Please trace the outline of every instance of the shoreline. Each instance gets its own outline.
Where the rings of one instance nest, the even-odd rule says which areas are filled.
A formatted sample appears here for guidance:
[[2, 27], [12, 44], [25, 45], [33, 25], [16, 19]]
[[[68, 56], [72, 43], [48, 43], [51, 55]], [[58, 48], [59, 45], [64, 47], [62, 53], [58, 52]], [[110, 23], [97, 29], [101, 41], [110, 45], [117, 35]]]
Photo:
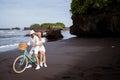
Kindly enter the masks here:
[[[0, 42], [1, 41], [1, 43], [0, 43], [0, 52], [3, 52], [14, 49], [16, 48], [16, 50], [19, 43], [21, 43], [21, 42], [26, 42], [29, 39], [29, 37], [25, 37], [23, 35], [29, 33], [26, 31], [22, 34], [17, 33], [18, 36], [17, 37], [11, 37], [10, 39], [9, 38], [1, 38]], [[68, 30], [64, 31], [61, 32], [64, 37], [62, 39], [58, 39], [58, 40], [65, 40], [65, 39], [68, 39], [73, 37], [76, 37], [74, 35], [71, 35]], [[45, 38], [46, 42], [51, 42], [52, 40], [50, 41], [50, 40], [48, 40]], [[13, 33], [17, 32], [15, 31], [15, 32], [10, 32], [11, 35], [13, 35]], [[7, 37], [8, 35], [3, 35]], [[19, 35], [22, 35], [22, 37], [20, 36]], [[54, 41], [57, 41], [57, 40], [54, 40]], [[6, 34], [4, 33], [4, 34]], [[19, 36], [19, 38], [18, 37]], [[2, 33], [3, 34], [3, 33]], [[12, 34], [11, 34], [12, 33]], [[10, 36], [10, 35], [9, 35]]]
[[25, 69], [27, 70], [21, 74], [15, 74], [12, 70], [12, 63], [15, 58], [19, 55], [21, 55], [21, 51], [18, 51], [17, 49], [5, 52], [1, 52], [3, 53], [2, 55], [0, 51], [0, 64], [1, 62], [0, 69], [0, 73], [3, 75], [0, 75], [0, 79], [3, 80], [26, 80], [40, 80], [38, 79], [45, 80], [119, 80], [120, 78], [120, 56], [119, 51], [120, 53], [120, 38], [78, 38], [70, 38], [70, 39], [54, 41], [45, 43], [46, 50], [46, 54], [48, 67], [46, 68], [42, 67], [40, 70], [36, 71], [35, 72], [34, 68], [29, 69]]

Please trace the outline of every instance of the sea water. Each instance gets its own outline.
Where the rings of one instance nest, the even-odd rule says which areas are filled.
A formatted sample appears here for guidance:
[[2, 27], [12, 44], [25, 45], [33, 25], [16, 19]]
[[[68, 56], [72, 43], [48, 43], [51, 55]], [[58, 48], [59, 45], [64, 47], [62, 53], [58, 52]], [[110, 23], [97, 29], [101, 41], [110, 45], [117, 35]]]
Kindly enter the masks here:
[[28, 41], [29, 37], [25, 37], [25, 35], [29, 33], [29, 31], [17, 30], [0, 30], [0, 52], [3, 51], [5, 51], [17, 48], [19, 43], [26, 42]]
[[[18, 48], [18, 45], [19, 43], [28, 42], [30, 38], [31, 37], [27, 37], [24, 35], [29, 34], [30, 31], [28, 30], [0, 30], [0, 52], [2, 52], [10, 50], [17, 48]], [[74, 37], [74, 35], [72, 35], [68, 32], [70, 31], [61, 31], [63, 36], [65, 37], [62, 39], [68, 39], [72, 37]]]

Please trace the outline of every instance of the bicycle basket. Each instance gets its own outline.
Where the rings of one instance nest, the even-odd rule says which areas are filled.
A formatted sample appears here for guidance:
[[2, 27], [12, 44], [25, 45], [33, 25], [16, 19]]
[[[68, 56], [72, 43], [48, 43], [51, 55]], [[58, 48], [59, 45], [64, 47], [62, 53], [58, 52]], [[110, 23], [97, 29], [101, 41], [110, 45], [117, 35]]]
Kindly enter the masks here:
[[21, 50], [26, 50], [27, 48], [27, 43], [21, 43], [18, 45], [18, 49]]

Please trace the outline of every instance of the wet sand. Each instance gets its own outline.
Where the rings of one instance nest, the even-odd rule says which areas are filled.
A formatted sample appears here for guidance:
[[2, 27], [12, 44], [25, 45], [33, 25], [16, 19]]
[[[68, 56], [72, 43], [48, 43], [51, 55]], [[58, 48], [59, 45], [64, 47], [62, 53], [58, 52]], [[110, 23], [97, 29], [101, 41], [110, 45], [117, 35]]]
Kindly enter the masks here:
[[48, 67], [47, 68], [43, 67], [39, 70], [34, 70], [34, 68], [26, 69], [24, 73], [18, 74], [14, 73], [12, 69], [12, 65], [13, 61], [17, 56], [22, 54], [20, 50], [19, 52], [17, 49], [11, 51], [3, 52], [0, 53], [0, 80], [120, 80], [120, 38], [71, 38], [71, 39], [56, 41], [52, 42], [48, 42], [45, 44], [46, 50], [46, 54]]

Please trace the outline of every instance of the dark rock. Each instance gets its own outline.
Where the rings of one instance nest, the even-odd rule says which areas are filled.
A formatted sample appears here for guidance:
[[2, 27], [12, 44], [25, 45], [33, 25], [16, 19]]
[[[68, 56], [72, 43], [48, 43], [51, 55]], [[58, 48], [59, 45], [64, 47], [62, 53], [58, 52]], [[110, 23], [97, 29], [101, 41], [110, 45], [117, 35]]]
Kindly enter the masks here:
[[[42, 37], [45, 37], [49, 40], [47, 41], [52, 41], [62, 39], [63, 38], [63, 34], [62, 36], [61, 31], [63, 29], [57, 28], [44, 27], [42, 26], [43, 27], [38, 27], [30, 28], [26, 28], [26, 29], [34, 30], [36, 32], [41, 32], [42, 33]], [[30, 34], [26, 34], [25, 36], [28, 37], [26, 36], [30, 36]], [[68, 29], [67, 27], [66, 30]], [[24, 28], [24, 29], [25, 29], [25, 28]]]
[[72, 15], [73, 24], [70, 28], [70, 33], [74, 35], [76, 35], [80, 37], [88, 36], [92, 37], [91, 36], [93, 37], [94, 36], [100, 36], [98, 37], [103, 36], [101, 37], [105, 36], [106, 38], [106, 36], [110, 37], [111, 36], [120, 37], [120, 21], [119, 23], [120, 19], [120, 7], [119, 3], [112, 3], [108, 5], [108, 6], [98, 10], [93, 9], [89, 8], [91, 9], [88, 9], [86, 14], [79, 14], [77, 13]]
[[47, 31], [47, 27], [33, 27], [35, 28], [30, 28], [30, 30], [34, 30], [36, 32], [46, 32]]
[[49, 41], [58, 40], [63, 38], [63, 35], [61, 33], [61, 29], [49, 29], [51, 30], [47, 31], [46, 37], [48, 40]]
[[30, 27], [24, 27], [24, 30], [30, 30]]
[[12, 30], [20, 30], [20, 28], [18, 27], [14, 27], [16, 28], [12, 28]]
[[[42, 37], [46, 37], [48, 40], [49, 41], [53, 41], [58, 40], [63, 38], [63, 35], [61, 33], [61, 29], [55, 28], [50, 28], [52, 29], [48, 29], [47, 31], [44, 29], [34, 29], [35, 32], [41, 32]], [[29, 37], [30, 35], [31, 34], [26, 34], [25, 37]], [[44, 30], [45, 30], [45, 31], [44, 32]]]
[[25, 37], [29, 37], [30, 35], [31, 34], [26, 34]]

